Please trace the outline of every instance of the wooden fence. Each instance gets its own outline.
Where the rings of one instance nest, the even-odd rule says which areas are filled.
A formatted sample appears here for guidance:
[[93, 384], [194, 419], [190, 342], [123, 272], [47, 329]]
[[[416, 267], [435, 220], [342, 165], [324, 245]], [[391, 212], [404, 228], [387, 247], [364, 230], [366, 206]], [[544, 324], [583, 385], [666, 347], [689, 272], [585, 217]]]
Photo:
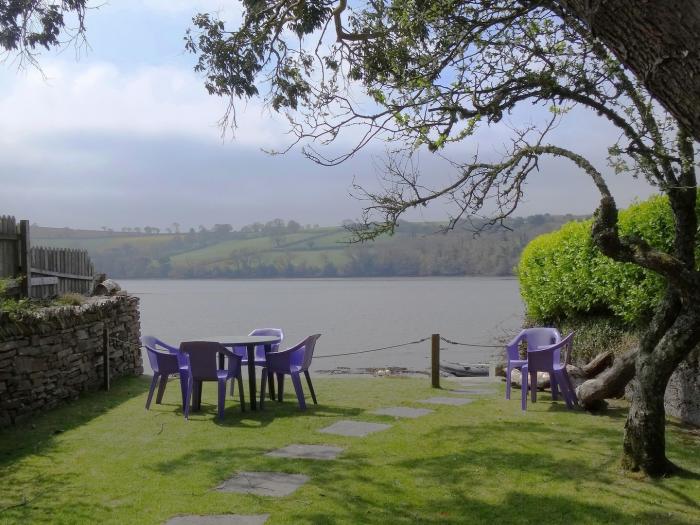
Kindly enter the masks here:
[[10, 216], [0, 216], [0, 277], [13, 277], [18, 274], [19, 258], [19, 244], [18, 246], [19, 237], [18, 230], [15, 218]]
[[42, 247], [30, 247], [29, 222], [23, 219], [18, 226], [14, 217], [2, 216], [0, 220], [0, 278], [23, 277], [18, 291], [21, 295], [36, 298], [48, 298], [67, 293], [90, 294], [93, 288], [94, 268], [86, 250]]

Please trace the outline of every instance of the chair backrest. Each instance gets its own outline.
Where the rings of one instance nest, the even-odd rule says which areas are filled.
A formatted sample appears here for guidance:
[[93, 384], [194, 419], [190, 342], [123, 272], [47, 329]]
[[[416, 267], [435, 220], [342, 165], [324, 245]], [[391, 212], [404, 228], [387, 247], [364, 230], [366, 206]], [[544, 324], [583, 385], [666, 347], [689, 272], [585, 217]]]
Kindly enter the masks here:
[[536, 350], [538, 347], [551, 345], [557, 343], [561, 340], [561, 336], [559, 332], [556, 328], [545, 327], [525, 328], [506, 346], [506, 352], [508, 360], [518, 360], [522, 359], [519, 346], [522, 341], [526, 341], [528, 351]]
[[[279, 350], [280, 344], [284, 338], [283, 330], [278, 328], [259, 328], [254, 330], [248, 335], [253, 336], [271, 336], [280, 338], [280, 343], [275, 344], [271, 346], [271, 351], [275, 352]], [[258, 350], [262, 349], [263, 355], [264, 357], [264, 346], [259, 344], [256, 348], [256, 353], [259, 353]]]
[[527, 341], [528, 351], [537, 350], [538, 347], [547, 346], [561, 342], [561, 334], [556, 328], [548, 327], [537, 327], [535, 328], [528, 328], [523, 331], [525, 340]]
[[144, 343], [151, 368], [154, 373], [166, 374], [166, 375], [178, 373], [179, 371], [177, 355], [158, 350], [152, 346], [147, 345]]
[[[178, 367], [182, 367], [187, 365], [187, 359], [185, 355], [180, 352], [178, 348], [172, 346], [153, 336], [144, 336], [140, 339], [144, 347], [155, 349], [154, 350], [158, 351], [159, 347], [165, 349], [167, 352], [177, 356]], [[150, 362], [150, 356], [149, 359]]]
[[158, 347], [165, 349], [168, 353], [177, 354], [178, 350], [177, 348], [172, 346], [153, 336], [141, 336], [141, 342], [143, 346], [158, 350]]
[[[217, 342], [201, 341], [190, 341], [188, 342], [182, 342], [180, 346], [180, 351], [187, 356], [189, 364], [189, 370], [193, 379], [200, 380], [216, 380], [218, 368], [218, 354], [225, 354], [230, 359], [238, 360], [240, 365], [240, 357]], [[231, 371], [231, 366], [226, 368]]]
[[528, 351], [527, 358], [529, 371], [552, 371], [555, 365], [561, 364], [561, 359], [560, 354], [562, 347], [566, 353], [565, 358], [568, 359], [572, 345], [574, 332], [572, 332], [562, 340], [549, 346], [540, 347], [540, 349]]
[[573, 349], [573, 340], [574, 332], [572, 332], [569, 334], [556, 345], [554, 356], [554, 362], [560, 364], [561, 364], [561, 350], [564, 350], [564, 365], [567, 365], [571, 363], [571, 356]]
[[301, 364], [301, 370], [308, 370], [311, 364], [315, 347], [316, 342], [321, 336], [321, 334], [315, 334], [306, 338], [303, 343], [304, 349], [303, 360]]

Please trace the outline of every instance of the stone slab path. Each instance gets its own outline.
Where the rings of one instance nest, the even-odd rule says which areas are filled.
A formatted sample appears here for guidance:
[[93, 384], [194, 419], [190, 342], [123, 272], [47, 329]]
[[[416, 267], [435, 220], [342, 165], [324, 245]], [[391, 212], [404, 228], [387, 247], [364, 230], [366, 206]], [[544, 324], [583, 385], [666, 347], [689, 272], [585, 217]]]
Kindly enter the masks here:
[[433, 410], [421, 408], [397, 407], [391, 407], [387, 408], [383, 408], [373, 411], [372, 414], [385, 415], [397, 417], [413, 418], [417, 418], [434, 412]]
[[263, 525], [271, 515], [267, 514], [261, 515], [217, 515], [201, 516], [195, 515], [174, 517], [167, 521], [165, 525]]
[[417, 402], [423, 403], [438, 404], [456, 406], [465, 405], [473, 402], [475, 400], [473, 399], [457, 397], [435, 397], [423, 400]]
[[355, 437], [364, 437], [375, 432], [385, 430], [391, 427], [391, 425], [358, 421], [346, 420], [342, 420], [318, 431], [323, 433]]
[[266, 496], [283, 497], [291, 494], [310, 479], [308, 476], [299, 474], [291, 474], [276, 472], [239, 472], [233, 477], [227, 480], [215, 490], [225, 492], [246, 493]]
[[292, 444], [277, 450], [269, 452], [265, 455], [275, 457], [294, 458], [320, 460], [334, 460], [344, 449], [340, 447], [321, 445], [306, 445]]

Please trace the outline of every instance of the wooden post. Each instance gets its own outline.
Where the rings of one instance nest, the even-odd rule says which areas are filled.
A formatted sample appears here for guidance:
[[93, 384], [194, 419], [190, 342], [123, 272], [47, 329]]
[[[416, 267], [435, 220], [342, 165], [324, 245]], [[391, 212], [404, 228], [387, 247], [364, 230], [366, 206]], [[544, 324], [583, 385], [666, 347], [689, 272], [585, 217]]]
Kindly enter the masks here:
[[110, 371], [109, 360], [110, 356], [109, 347], [109, 329], [105, 326], [103, 333], [103, 388], [108, 391], [110, 388]]
[[432, 334], [431, 341], [431, 370], [432, 388], [440, 388], [439, 362], [440, 356], [440, 334]]
[[19, 255], [21, 271], [26, 275], [22, 282], [20, 294], [25, 297], [31, 297], [31, 274], [30, 235], [29, 220], [21, 220], [19, 230]]

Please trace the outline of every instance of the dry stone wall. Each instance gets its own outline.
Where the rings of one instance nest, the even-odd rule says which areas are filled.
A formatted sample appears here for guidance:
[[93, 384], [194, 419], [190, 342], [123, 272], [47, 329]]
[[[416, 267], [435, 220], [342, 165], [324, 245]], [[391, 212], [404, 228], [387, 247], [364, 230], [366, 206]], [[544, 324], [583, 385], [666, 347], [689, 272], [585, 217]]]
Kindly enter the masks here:
[[129, 344], [114, 343], [110, 345], [109, 364], [111, 377], [143, 374], [141, 352], [138, 346], [140, 334], [139, 299], [131, 296], [92, 297], [82, 306], [53, 307], [22, 315], [19, 319], [10, 320], [7, 316], [0, 318], [0, 428], [28, 418], [33, 414], [49, 409], [67, 400], [75, 399], [83, 392], [100, 388], [103, 383], [103, 334], [106, 326], [111, 336]]
[[687, 359], [681, 363], [671, 377], [665, 393], [665, 407], [667, 414], [674, 416], [686, 423], [700, 426], [700, 347], [695, 349]]

